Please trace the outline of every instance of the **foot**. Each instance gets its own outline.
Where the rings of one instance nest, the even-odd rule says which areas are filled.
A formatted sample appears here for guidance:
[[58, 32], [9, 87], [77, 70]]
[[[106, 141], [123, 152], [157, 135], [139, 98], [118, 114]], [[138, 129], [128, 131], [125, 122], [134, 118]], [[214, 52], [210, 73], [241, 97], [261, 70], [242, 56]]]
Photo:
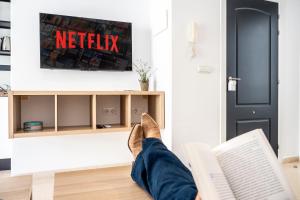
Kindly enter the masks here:
[[132, 129], [132, 130], [129, 136], [128, 143], [129, 150], [132, 152], [134, 159], [135, 160], [137, 156], [142, 150], [142, 142], [144, 138], [143, 134], [143, 130], [140, 124], [136, 124]]
[[161, 139], [161, 136], [159, 126], [155, 121], [149, 114], [145, 113], [143, 113], [141, 119], [141, 124], [144, 132], [145, 138], [156, 138]]

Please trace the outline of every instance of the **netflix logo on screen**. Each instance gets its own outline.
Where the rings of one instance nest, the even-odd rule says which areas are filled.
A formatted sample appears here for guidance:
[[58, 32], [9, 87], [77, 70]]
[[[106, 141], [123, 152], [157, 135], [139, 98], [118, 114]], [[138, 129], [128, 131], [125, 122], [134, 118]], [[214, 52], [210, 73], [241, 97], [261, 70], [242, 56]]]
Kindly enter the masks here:
[[[118, 35], [112, 35], [104, 34], [104, 35], [92, 33], [77, 32], [71, 31], [64, 31], [56, 30], [56, 48], [58, 49], [62, 48], [64, 49], [68, 48], [73, 49], [77, 48], [86, 49], [84, 48], [102, 50], [115, 52], [118, 53], [119, 49], [117, 45], [119, 37]], [[76, 39], [76, 38], [78, 38], [78, 45]]]
[[40, 13], [40, 58], [41, 68], [46, 69], [59, 69], [95, 71], [100, 70], [125, 71], [132, 71], [132, 24], [128, 22], [115, 21], [99, 19], [95, 19], [80, 17], [67, 16], [54, 14]]

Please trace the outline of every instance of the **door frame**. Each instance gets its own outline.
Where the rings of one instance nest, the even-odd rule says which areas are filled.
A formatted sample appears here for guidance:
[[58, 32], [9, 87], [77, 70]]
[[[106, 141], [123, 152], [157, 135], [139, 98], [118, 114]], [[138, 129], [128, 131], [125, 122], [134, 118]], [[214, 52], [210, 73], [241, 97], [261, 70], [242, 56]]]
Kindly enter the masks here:
[[221, 68], [220, 69], [220, 98], [221, 96], [220, 102], [221, 106], [219, 107], [221, 108], [220, 115], [220, 143], [226, 142], [227, 130], [227, 0], [220, 0], [221, 6], [220, 5], [221, 17], [221, 24], [220, 22], [221, 27], [220, 42], [221, 40], [220, 55], [220, 59], [221, 63], [220, 64]]
[[[220, 104], [220, 131], [219, 129], [220, 137], [220, 143], [226, 142], [227, 130], [227, 0], [220, 0], [221, 23], [220, 24], [221, 28], [220, 33], [220, 39], [221, 43], [220, 52]], [[278, 93], [278, 143], [280, 146], [281, 142], [281, 133], [280, 131], [281, 127], [280, 120], [281, 116], [280, 114], [281, 106], [280, 102], [281, 96], [279, 91]], [[269, 1], [278, 3], [278, 10], [280, 16], [280, 2], [277, 0], [267, 0]], [[279, 44], [278, 47], [278, 59], [280, 59], [280, 51], [281, 53], [280, 46], [280, 36], [278, 39]], [[278, 78], [280, 81], [280, 62], [278, 62]], [[279, 31], [281, 27], [280, 19], [278, 23]], [[280, 147], [278, 150], [278, 154], [280, 157]]]

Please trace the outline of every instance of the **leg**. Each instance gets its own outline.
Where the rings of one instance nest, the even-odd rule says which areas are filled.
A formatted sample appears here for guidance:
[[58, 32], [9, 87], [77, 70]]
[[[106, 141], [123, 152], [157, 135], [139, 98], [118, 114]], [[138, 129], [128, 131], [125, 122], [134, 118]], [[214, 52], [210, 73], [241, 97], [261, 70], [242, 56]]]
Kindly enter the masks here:
[[144, 189], [150, 193], [155, 200], [172, 200], [176, 199], [183, 200], [195, 200], [197, 193], [197, 189], [191, 173], [174, 154], [167, 149], [160, 139], [154, 138], [146, 138], [143, 142], [142, 152], [138, 155], [134, 164], [131, 175], [134, 181]]

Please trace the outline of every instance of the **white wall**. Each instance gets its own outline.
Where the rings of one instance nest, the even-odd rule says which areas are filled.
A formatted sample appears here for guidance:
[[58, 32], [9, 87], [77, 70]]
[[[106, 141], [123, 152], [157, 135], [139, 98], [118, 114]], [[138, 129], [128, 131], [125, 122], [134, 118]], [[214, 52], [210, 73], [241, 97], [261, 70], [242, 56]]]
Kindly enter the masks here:
[[[220, 138], [219, 126], [220, 120], [220, 106], [219, 102], [220, 96], [220, 46], [220, 0], [184, 0], [173, 0], [172, 10], [173, 30], [172, 46], [173, 52], [173, 78], [172, 82], [173, 102], [173, 144], [175, 152], [179, 152], [181, 144], [188, 142], [202, 142], [207, 143], [213, 146], [219, 144]], [[197, 23], [198, 27], [198, 38], [196, 47], [198, 55], [193, 60], [190, 56], [189, 45], [187, 39], [187, 35], [188, 25], [193, 21]], [[214, 69], [212, 73], [197, 73], [197, 66], [208, 66]]]
[[85, 135], [50, 137], [44, 138], [40, 137], [27, 139], [14, 139], [13, 142], [12, 169], [12, 174], [14, 175], [34, 172], [56, 170], [67, 169], [75, 169], [87, 167], [100, 167], [118, 164], [130, 163], [132, 158], [128, 150], [127, 144], [128, 134], [126, 133], [118, 133], [114, 134]]
[[[78, 71], [48, 70], [40, 69], [39, 58], [39, 12], [54, 13], [65, 15], [78, 16], [103, 19], [132, 22], [133, 30], [133, 60], [140, 58], [146, 61], [150, 62], [151, 58], [151, 36], [149, 10], [149, 5], [148, 0], [113, 0], [107, 1], [91, 0], [87, 1], [77, 0], [54, 0], [50, 1], [44, 0], [36, 0], [22, 1], [12, 0], [11, 4], [12, 30], [12, 68], [11, 75], [12, 79], [11, 84], [13, 90], [107, 90], [139, 89], [135, 72], [96, 72]], [[115, 133], [104, 135], [87, 135], [16, 139], [13, 142], [12, 174], [28, 173], [38, 171], [75, 168], [89, 166], [109, 165], [121, 163], [126, 163], [131, 160], [131, 156], [126, 146], [128, 133]]]
[[152, 38], [152, 64], [156, 71], [154, 75], [154, 87], [158, 90], [165, 90], [165, 129], [162, 135], [163, 140], [170, 149], [172, 146], [172, 6], [171, 8], [172, 2], [171, 0], [151, 0], [151, 16]]
[[299, 69], [300, 41], [299, 37], [300, 33], [300, 29], [298, 20], [300, 17], [300, 1], [296, 0], [281, 0], [279, 3], [279, 11], [280, 15], [279, 24], [280, 33], [279, 38], [279, 78], [280, 82], [279, 87], [279, 156], [282, 158], [297, 156], [299, 155], [299, 110], [299, 77], [300, 73]]

